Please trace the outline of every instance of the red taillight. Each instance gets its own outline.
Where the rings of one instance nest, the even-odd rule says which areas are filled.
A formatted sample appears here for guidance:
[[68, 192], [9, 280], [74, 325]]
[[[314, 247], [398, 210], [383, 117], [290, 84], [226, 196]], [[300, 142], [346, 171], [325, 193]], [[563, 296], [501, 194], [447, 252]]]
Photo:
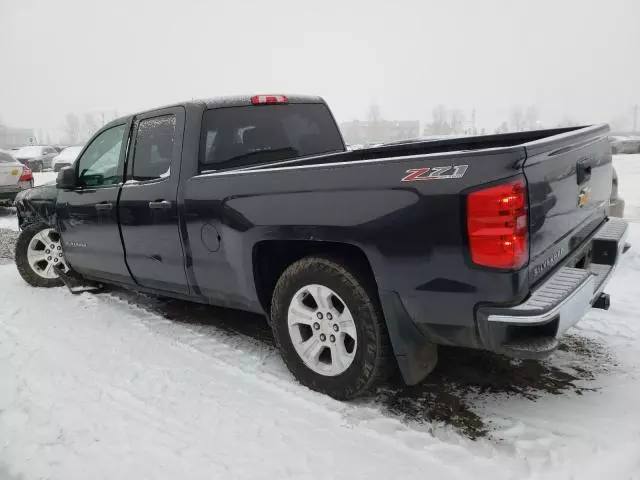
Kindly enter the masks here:
[[528, 228], [526, 186], [525, 181], [519, 179], [505, 184], [488, 188], [470, 193], [467, 198], [467, 225], [471, 258], [474, 263], [478, 265], [497, 268], [514, 269], [522, 266], [528, 261]]
[[32, 170], [28, 167], [24, 166], [23, 169], [22, 175], [20, 176], [19, 181], [29, 181], [33, 180], [33, 175]]
[[288, 98], [283, 95], [256, 95], [251, 98], [252, 105], [282, 104], [288, 104]]

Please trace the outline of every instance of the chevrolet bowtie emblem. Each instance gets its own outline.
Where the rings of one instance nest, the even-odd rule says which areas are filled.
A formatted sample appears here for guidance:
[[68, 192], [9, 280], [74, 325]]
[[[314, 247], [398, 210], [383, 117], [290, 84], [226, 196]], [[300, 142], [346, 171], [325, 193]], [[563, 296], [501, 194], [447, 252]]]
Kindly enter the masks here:
[[591, 190], [587, 187], [583, 187], [585, 188], [582, 188], [578, 196], [578, 205], [579, 207], [583, 207], [584, 205], [588, 204], [591, 193]]

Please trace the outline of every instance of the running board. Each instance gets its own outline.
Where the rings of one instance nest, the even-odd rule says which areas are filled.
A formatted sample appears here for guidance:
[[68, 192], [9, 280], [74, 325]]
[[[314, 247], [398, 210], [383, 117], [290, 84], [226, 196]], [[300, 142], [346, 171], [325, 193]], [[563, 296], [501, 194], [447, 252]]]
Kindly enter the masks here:
[[78, 294], [86, 292], [94, 292], [102, 289], [104, 285], [91, 281], [87, 280], [79, 274], [70, 269], [66, 272], [62, 271], [59, 263], [53, 267], [59, 277], [66, 285], [72, 294]]

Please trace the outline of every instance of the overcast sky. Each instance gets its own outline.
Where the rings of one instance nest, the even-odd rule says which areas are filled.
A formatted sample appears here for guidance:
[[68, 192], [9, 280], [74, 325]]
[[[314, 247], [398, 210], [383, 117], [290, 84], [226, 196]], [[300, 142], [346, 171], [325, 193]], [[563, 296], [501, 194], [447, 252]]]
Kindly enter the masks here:
[[608, 122], [616, 115], [631, 116], [631, 105], [640, 102], [640, 0], [436, 0], [322, 0], [313, 2], [296, 0], [106, 0], [0, 0], [0, 118], [7, 125], [46, 128], [63, 127], [65, 113], [117, 109], [121, 114], [186, 99], [238, 93], [310, 93], [325, 96], [340, 121], [364, 117], [371, 102], [378, 102], [383, 118], [429, 120], [432, 108], [438, 104], [463, 110], [468, 117], [474, 107], [479, 125], [494, 126], [507, 117], [511, 105], [537, 104], [542, 122], [553, 123], [567, 117], [584, 122]]

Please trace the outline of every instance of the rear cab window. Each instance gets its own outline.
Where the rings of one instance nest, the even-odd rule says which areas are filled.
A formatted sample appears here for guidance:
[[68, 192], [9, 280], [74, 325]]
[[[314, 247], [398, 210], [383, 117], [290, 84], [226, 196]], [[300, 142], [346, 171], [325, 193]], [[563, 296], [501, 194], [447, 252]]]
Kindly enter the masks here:
[[321, 103], [294, 103], [292, 104], [232, 107], [211, 109], [204, 112], [200, 151], [200, 171], [215, 170], [243, 167], [280, 160], [340, 151], [344, 151], [344, 144], [337, 126], [327, 106]]

